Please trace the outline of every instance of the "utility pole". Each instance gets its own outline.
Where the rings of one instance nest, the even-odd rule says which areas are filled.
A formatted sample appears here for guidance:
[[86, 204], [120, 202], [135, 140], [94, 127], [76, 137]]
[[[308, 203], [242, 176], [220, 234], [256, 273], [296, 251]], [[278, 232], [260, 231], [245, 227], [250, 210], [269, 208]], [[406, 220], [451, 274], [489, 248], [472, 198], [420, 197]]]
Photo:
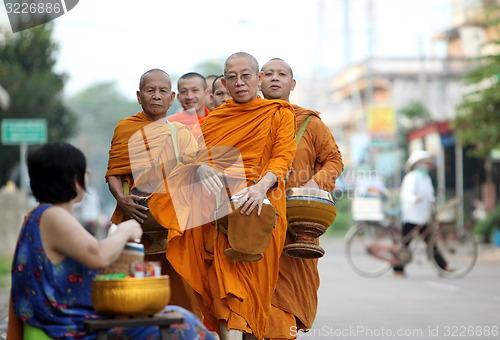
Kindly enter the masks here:
[[311, 103], [311, 107], [315, 107], [319, 109], [321, 97], [321, 81], [322, 62], [323, 40], [324, 24], [325, 4], [325, 0], [317, 0], [317, 15], [316, 13], [317, 21], [317, 30], [315, 43], [315, 47], [313, 50], [313, 83], [311, 87], [313, 92], [310, 98], [313, 98], [313, 102]]
[[[366, 63], [366, 74], [365, 78], [366, 82], [365, 87], [365, 112], [364, 121], [362, 122], [364, 131], [368, 132], [367, 119], [369, 114], [369, 110], [373, 102], [373, 72], [372, 68], [373, 50], [374, 25], [373, 8], [373, 0], [368, 0], [367, 13], [368, 20], [367, 49], [368, 55]], [[377, 148], [370, 144], [370, 170], [375, 170], [375, 163], [377, 155], [376, 149]]]
[[365, 99], [366, 101], [366, 107], [372, 104], [373, 100], [373, 77], [372, 73], [373, 45], [375, 27], [374, 23], [373, 4], [373, 0], [368, 0], [367, 14], [368, 18], [368, 28], [367, 49], [368, 55], [366, 67], [366, 92], [365, 90], [366, 95]]
[[351, 62], [351, 46], [350, 44], [351, 40], [350, 19], [350, 11], [349, 0], [344, 0], [343, 5], [344, 3], [344, 66], [347, 67]]
[[428, 108], [427, 101], [427, 78], [426, 67], [425, 63], [426, 59], [424, 50], [423, 45], [422, 37], [420, 34], [418, 38], [419, 61], [420, 65], [419, 76], [418, 81], [419, 79], [419, 90], [420, 100], [424, 107]]

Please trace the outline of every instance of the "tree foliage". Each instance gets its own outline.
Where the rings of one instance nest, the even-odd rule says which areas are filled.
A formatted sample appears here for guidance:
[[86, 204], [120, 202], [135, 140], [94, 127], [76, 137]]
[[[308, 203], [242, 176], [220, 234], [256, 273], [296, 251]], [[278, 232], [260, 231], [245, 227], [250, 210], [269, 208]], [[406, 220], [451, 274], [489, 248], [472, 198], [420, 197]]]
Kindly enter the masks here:
[[195, 72], [197, 72], [203, 75], [203, 76], [214, 75], [221, 75], [223, 72], [223, 66], [224, 60], [218, 59], [213, 59], [209, 60], [206, 60], [196, 64], [194, 67]]
[[398, 132], [397, 141], [398, 145], [400, 149], [405, 150], [407, 149], [407, 138], [410, 132], [415, 129], [426, 125], [427, 124], [432, 122], [432, 118], [430, 112], [426, 106], [422, 102], [415, 100], [411, 100], [404, 106], [398, 109], [397, 114], [398, 112], [397, 127]]
[[398, 110], [398, 114], [413, 122], [412, 126], [413, 125], [420, 121], [427, 123], [431, 122], [432, 120], [430, 113], [426, 106], [419, 101], [413, 100], [406, 105]]
[[[488, 157], [493, 149], [500, 147], [500, 81], [500, 55], [490, 53], [490, 54], [479, 57], [477, 61], [479, 66], [469, 73], [464, 76], [463, 83], [472, 88], [476, 89], [464, 95], [461, 102], [457, 107], [457, 115], [451, 124], [456, 137], [466, 146], [472, 146], [471, 154], [483, 159]], [[500, 7], [495, 7], [490, 13], [489, 27], [496, 28], [498, 32], [500, 20]], [[492, 40], [483, 46], [486, 48], [496, 47], [496, 51], [500, 51], [500, 40]]]
[[[57, 74], [54, 70], [56, 59], [57, 44], [52, 39], [52, 24], [46, 24], [14, 34], [5, 33], [4, 41], [0, 41], [0, 76], [1, 84], [10, 95], [10, 106], [5, 111], [0, 108], [0, 119], [9, 118], [15, 119], [36, 118], [43, 118], [47, 120], [49, 141], [65, 141], [75, 132], [77, 118], [74, 113], [69, 110], [62, 99], [62, 93], [66, 76], [62, 74]], [[1, 146], [0, 151], [0, 184], [6, 182], [13, 167], [19, 160], [19, 146]]]

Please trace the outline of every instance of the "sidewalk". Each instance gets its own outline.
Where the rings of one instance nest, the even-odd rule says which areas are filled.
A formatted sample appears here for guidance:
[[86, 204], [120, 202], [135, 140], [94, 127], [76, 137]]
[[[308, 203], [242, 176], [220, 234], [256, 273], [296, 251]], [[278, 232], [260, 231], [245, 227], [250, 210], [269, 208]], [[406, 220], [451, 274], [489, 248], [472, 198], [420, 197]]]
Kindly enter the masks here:
[[[479, 252], [478, 256], [477, 263], [481, 263], [496, 264], [500, 266], [500, 247], [496, 247], [491, 244], [479, 244]], [[10, 288], [0, 288], [0, 340], [6, 340], [6, 333], [8, 317], [8, 309], [9, 305], [8, 300], [9, 298]], [[324, 239], [324, 243], [331, 242], [344, 242], [340, 239], [330, 240]], [[328, 256], [328, 254], [324, 256]]]
[[486, 263], [499, 264], [500, 266], [500, 247], [498, 247], [490, 243], [488, 244], [480, 244], [479, 246], [478, 257], [477, 262]]
[[6, 338], [7, 323], [8, 321], [9, 304], [10, 288], [0, 288], [0, 340], [5, 340]]

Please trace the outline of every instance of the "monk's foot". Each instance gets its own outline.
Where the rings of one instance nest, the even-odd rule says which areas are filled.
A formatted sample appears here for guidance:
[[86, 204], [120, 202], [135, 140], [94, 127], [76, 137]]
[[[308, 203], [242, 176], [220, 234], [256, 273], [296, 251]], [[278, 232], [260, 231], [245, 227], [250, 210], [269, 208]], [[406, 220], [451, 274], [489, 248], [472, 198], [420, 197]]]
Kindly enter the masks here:
[[243, 333], [242, 331], [231, 329], [233, 330], [228, 330], [226, 326], [224, 324], [220, 323], [220, 326], [221, 340], [243, 340]]

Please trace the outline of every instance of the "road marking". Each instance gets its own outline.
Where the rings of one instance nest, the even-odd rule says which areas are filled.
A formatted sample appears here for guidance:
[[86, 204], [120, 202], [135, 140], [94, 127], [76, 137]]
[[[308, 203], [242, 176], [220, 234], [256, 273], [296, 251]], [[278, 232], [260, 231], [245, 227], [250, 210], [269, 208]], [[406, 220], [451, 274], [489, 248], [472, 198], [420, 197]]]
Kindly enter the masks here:
[[457, 286], [446, 284], [439, 283], [431, 281], [425, 281], [425, 285], [429, 287], [447, 291], [451, 292], [455, 292], [459, 291], [459, 287]]

